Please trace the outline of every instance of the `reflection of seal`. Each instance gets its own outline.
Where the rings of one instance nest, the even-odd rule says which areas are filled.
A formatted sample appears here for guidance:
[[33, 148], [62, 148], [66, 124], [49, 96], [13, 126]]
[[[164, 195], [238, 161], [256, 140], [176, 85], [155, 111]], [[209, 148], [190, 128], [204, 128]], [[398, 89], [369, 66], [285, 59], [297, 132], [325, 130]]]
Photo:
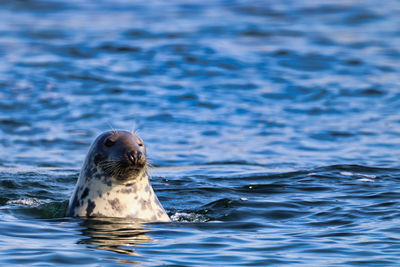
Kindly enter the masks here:
[[[82, 237], [78, 242], [80, 244], [86, 244], [88, 248], [93, 249], [93, 248], [116, 252], [120, 254], [126, 254], [136, 256], [141, 256], [136, 248], [141, 246], [150, 244], [155, 241], [147, 234], [144, 224], [128, 218], [97, 218], [94, 220], [82, 220], [79, 224]], [[110, 259], [118, 262], [138, 265], [139, 261], [131, 261], [125, 258], [124, 259], [116, 257], [110, 257]]]
[[90, 217], [112, 217], [135, 218], [147, 221], [171, 221], [161, 205], [150, 184], [148, 179], [146, 161], [146, 150], [143, 141], [133, 133], [126, 131], [110, 131], [102, 134], [97, 138], [91, 146], [87, 155], [78, 180], [70, 200], [68, 209], [67, 216]]

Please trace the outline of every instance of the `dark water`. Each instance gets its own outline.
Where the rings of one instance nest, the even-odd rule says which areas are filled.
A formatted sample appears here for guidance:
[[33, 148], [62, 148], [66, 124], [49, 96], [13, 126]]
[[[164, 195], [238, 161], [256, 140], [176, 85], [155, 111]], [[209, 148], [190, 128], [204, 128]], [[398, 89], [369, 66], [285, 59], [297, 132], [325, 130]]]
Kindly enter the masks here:
[[[400, 1], [310, 1], [69, 1], [9, 0], [0, 3], [0, 265], [80, 265], [84, 266], [163, 265], [199, 266], [268, 265], [293, 265], [316, 266], [350, 265], [395, 266], [400, 262], [400, 29]], [[88, 220], [64, 218], [63, 214], [88, 146], [97, 135], [111, 127], [122, 129], [137, 129], [147, 145], [152, 165], [152, 184], [173, 223], [139, 224], [129, 220], [105, 219]]]

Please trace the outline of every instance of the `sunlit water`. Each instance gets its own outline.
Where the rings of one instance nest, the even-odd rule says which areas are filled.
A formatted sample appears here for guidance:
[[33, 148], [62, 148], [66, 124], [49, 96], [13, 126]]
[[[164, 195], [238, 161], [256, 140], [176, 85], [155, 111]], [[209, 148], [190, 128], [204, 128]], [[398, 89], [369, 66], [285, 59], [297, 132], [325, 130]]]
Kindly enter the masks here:
[[[84, 266], [163, 265], [199, 266], [266, 265], [286, 264], [311, 266], [342, 265], [397, 265], [400, 261], [400, 89], [400, 3], [396, 1], [170, 1], [64, 1], [0, 1], [0, 265], [80, 265]], [[64, 217], [65, 209], [87, 149], [96, 136], [110, 127], [137, 131], [147, 144], [152, 170], [152, 185], [173, 222], [145, 224], [123, 219], [77, 219]]]

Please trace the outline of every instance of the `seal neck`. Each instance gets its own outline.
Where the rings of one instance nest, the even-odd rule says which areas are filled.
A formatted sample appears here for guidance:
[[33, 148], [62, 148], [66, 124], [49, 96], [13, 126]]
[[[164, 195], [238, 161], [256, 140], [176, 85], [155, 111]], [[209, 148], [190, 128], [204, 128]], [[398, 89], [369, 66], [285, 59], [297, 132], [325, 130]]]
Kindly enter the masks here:
[[139, 174], [135, 175], [135, 177], [130, 177], [127, 179], [122, 179], [114, 177], [111, 178], [111, 181], [113, 185], [120, 185], [133, 184], [137, 184], [144, 183], [148, 182], [148, 174], [146, 170], [142, 170]]

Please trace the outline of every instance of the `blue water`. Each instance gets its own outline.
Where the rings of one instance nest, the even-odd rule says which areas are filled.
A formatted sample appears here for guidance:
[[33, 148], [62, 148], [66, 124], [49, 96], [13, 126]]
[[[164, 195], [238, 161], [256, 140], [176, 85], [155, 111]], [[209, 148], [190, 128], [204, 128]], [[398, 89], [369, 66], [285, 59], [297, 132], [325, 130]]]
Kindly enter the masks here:
[[[257, 266], [280, 265], [321, 266], [396, 266], [400, 261], [400, 29], [400, 2], [395, 0], [259, 1], [158, 1], [8, 0], [0, 3], [0, 266], [18, 265], [58, 266], [67, 265], [96, 266], [156, 265], [193, 266]], [[173, 222], [140, 224], [131, 220], [115, 219], [76, 219], [63, 216], [88, 147], [98, 134], [111, 128], [136, 130], [145, 142], [151, 165], [152, 185]]]

